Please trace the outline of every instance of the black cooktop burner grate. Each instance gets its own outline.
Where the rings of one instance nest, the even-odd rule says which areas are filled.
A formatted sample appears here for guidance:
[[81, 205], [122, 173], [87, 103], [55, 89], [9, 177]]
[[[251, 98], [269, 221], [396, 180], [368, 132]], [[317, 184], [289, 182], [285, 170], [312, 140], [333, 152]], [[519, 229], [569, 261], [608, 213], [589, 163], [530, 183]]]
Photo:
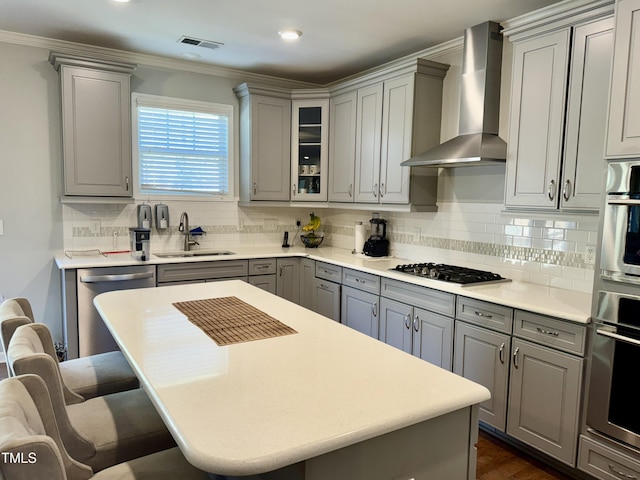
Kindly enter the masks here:
[[421, 277], [465, 285], [481, 283], [487, 283], [506, 282], [511, 280], [505, 278], [498, 274], [487, 271], [478, 270], [469, 268], [443, 264], [427, 263], [408, 264], [398, 265], [391, 270], [393, 270]]

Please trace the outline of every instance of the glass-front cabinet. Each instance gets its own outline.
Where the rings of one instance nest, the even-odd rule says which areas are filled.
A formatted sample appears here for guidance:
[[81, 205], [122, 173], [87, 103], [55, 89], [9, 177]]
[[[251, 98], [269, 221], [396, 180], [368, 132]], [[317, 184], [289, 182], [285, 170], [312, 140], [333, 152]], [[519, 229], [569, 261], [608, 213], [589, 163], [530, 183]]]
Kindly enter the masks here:
[[292, 172], [291, 201], [327, 201], [328, 132], [329, 99], [307, 99], [292, 101]]

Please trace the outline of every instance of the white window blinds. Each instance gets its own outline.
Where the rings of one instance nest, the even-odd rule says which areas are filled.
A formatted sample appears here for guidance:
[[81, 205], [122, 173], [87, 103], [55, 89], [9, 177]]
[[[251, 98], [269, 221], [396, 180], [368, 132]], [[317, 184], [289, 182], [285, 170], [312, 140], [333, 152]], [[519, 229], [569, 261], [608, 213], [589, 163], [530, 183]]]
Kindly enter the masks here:
[[191, 195], [227, 195], [229, 191], [229, 171], [230, 167], [229, 144], [230, 113], [215, 113], [185, 109], [150, 106], [137, 102], [137, 137], [139, 188], [141, 193], [159, 193]]

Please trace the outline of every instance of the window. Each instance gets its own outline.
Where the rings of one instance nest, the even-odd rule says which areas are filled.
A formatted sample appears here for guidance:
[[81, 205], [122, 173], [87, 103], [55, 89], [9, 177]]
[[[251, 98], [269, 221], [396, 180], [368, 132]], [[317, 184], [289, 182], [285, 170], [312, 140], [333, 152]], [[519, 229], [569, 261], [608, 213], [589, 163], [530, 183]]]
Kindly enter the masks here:
[[233, 106], [138, 94], [133, 94], [133, 149], [137, 174], [137, 195], [182, 196], [205, 198], [227, 198], [232, 195], [233, 177], [232, 133], [233, 125]]

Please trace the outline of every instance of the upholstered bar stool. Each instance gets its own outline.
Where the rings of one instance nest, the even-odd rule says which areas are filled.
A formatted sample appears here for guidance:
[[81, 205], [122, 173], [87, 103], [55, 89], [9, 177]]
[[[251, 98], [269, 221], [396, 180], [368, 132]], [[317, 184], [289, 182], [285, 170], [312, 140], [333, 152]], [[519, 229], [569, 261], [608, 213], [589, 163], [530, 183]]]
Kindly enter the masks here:
[[35, 375], [24, 375], [3, 380], [0, 384], [0, 449], [6, 457], [23, 459], [23, 461], [14, 463], [7, 461], [0, 462], [0, 478], [7, 480], [83, 480], [92, 478], [96, 480], [206, 480], [208, 476], [188, 463], [177, 447], [118, 464], [94, 474], [92, 468], [70, 457], [62, 437], [63, 433], [57, 426], [56, 419], [46, 385], [41, 378]]
[[[60, 372], [66, 389], [86, 399], [140, 387], [138, 380], [120, 351], [114, 351], [65, 361], [60, 363]], [[17, 327], [29, 323], [34, 323], [34, 317], [32, 309], [27, 299], [17, 297], [4, 301], [0, 306], [0, 333], [6, 357], [8, 345], [13, 333]], [[46, 353], [50, 354], [53, 358], [57, 358], [53, 342], [44, 345]], [[9, 376], [13, 374], [9, 366]]]
[[58, 362], [45, 352], [43, 344], [50, 340], [50, 334], [45, 324], [34, 323], [21, 326], [16, 329], [8, 347], [8, 360], [16, 375], [31, 374], [38, 375], [44, 382], [48, 389], [57, 424], [62, 436], [63, 442], [70, 456], [76, 460], [90, 466], [96, 472], [117, 464], [175, 446], [174, 441], [144, 390], [138, 389], [115, 393], [85, 400], [78, 396], [73, 402], [65, 402], [65, 395]]

